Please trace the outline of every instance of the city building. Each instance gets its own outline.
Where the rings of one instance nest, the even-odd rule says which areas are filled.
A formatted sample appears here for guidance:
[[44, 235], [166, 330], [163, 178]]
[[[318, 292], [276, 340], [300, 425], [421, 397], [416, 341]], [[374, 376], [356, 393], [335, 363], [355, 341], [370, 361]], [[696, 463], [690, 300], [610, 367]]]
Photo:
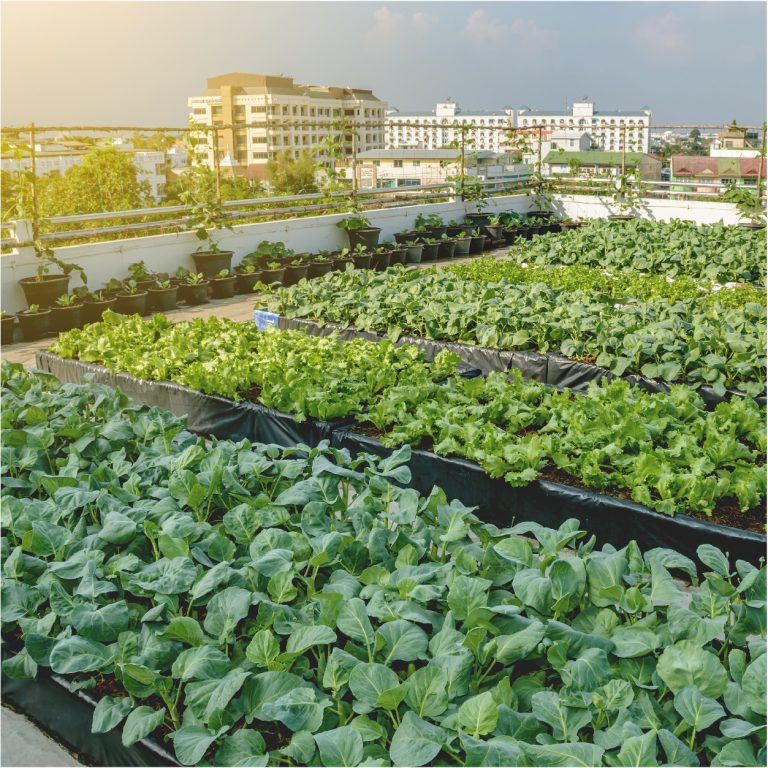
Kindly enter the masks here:
[[746, 187], [756, 187], [758, 176], [764, 181], [766, 177], [766, 160], [762, 157], [718, 157], [673, 155], [670, 159], [670, 182], [686, 182], [685, 186], [671, 187], [671, 191], [718, 192], [719, 184], [733, 184]]
[[[414, 186], [445, 182], [461, 173], [460, 157], [456, 149], [386, 149], [368, 151], [358, 155], [356, 167], [359, 188], [390, 188]], [[467, 154], [465, 160], [465, 175], [479, 178], [484, 181], [510, 182], [523, 180], [531, 175], [533, 167], [522, 163], [514, 163], [512, 155], [481, 151]], [[348, 178], [352, 179], [352, 169], [348, 166], [345, 170]]]
[[457, 103], [449, 99], [437, 104], [433, 113], [404, 113], [391, 109], [386, 116], [385, 146], [389, 149], [442, 149], [461, 140], [461, 126], [471, 125], [474, 129], [464, 137], [468, 149], [480, 151], [503, 152], [507, 150], [508, 138], [505, 129], [512, 129], [515, 124], [515, 110], [511, 109], [463, 114]]
[[752, 158], [760, 156], [759, 139], [756, 132], [747, 129], [734, 126], [730, 126], [718, 135], [710, 146], [710, 157]]
[[[40, 176], [53, 173], [63, 175], [72, 167], [80, 164], [87, 153], [95, 146], [86, 142], [54, 141], [35, 143], [35, 160], [36, 174]], [[110, 143], [119, 150], [131, 154], [134, 164], [137, 168], [139, 181], [148, 181], [153, 199], [158, 202], [165, 197], [166, 173], [166, 156], [163, 151], [143, 150], [134, 150], [133, 145], [118, 138]], [[20, 159], [4, 154], [0, 160], [0, 168], [4, 171], [16, 171], [32, 167], [30, 154], [26, 151]]]
[[[650, 145], [650, 136], [651, 110], [646, 107], [636, 110], [621, 110], [607, 111], [595, 110], [594, 103], [586, 99], [573, 103], [571, 111], [547, 110], [534, 110], [524, 107], [517, 109], [517, 128], [539, 127], [551, 130], [579, 129], [588, 133], [594, 146], [602, 150], [611, 151], [620, 151], [624, 149], [628, 151], [648, 153]], [[626, 147], [624, 143], [626, 137]]]
[[579, 177], [608, 176], [620, 176], [622, 172], [622, 161], [625, 169], [638, 168], [641, 178], [658, 181], [661, 177], [662, 161], [657, 156], [643, 153], [599, 151], [572, 152], [560, 150], [553, 150], [542, 160], [542, 173], [547, 176], [568, 175]]
[[[371, 90], [347, 87], [299, 85], [290, 77], [259, 74], [232, 73], [207, 79], [207, 88], [202, 94], [188, 98], [190, 121], [208, 126], [237, 126], [218, 130], [217, 140], [219, 161], [229, 154], [235, 162], [239, 173], [255, 178], [265, 176], [267, 163], [287, 149], [296, 157], [304, 150], [316, 150], [329, 136], [339, 141], [342, 153], [350, 154], [384, 146], [384, 120], [387, 104], [376, 97]], [[208, 137], [198, 150], [202, 160], [214, 167], [214, 133], [208, 130], [204, 135]], [[353, 121], [357, 127], [356, 134], [339, 132], [344, 120]]]
[[[592, 141], [589, 133], [578, 129], [565, 129], [567, 130], [542, 131], [540, 157], [544, 158], [552, 151], [559, 150], [575, 152], [592, 150]], [[527, 147], [523, 155], [523, 160], [527, 163], [534, 165], [538, 163], [539, 151], [538, 132], [529, 132], [526, 136], [526, 143]]]

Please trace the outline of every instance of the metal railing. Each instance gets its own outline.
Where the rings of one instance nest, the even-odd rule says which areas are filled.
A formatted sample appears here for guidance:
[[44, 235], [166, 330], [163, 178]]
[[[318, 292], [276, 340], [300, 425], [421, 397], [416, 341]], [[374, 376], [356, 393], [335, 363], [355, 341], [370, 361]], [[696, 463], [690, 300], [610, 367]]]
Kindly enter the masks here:
[[[17, 140], [28, 136], [32, 172], [31, 176], [30, 239], [20, 240], [15, 221], [3, 221], [2, 231], [11, 235], [0, 240], [2, 250], [38, 241], [52, 244], [94, 238], [181, 231], [188, 225], [187, 209], [182, 205], [175, 205], [50, 217], [41, 217], [38, 206], [35, 141], [41, 134], [55, 132], [160, 133], [191, 137], [207, 135], [203, 145], [207, 154], [213, 146], [216, 194], [225, 212], [226, 221], [240, 223], [322, 212], [337, 213], [351, 209], [371, 209], [465, 198], [468, 158], [482, 149], [477, 146], [484, 136], [502, 133], [507, 147], [526, 148], [526, 155], [534, 158], [534, 180], [487, 180], [481, 184], [481, 197], [510, 193], [531, 193], [542, 185], [542, 147], [549, 132], [564, 130], [621, 130], [621, 176], [625, 174], [627, 153], [633, 151], [627, 136], [650, 134], [651, 126], [634, 125], [604, 126], [537, 125], [518, 127], [507, 125], [481, 125], [454, 120], [441, 123], [414, 120], [398, 121], [398, 127], [423, 129], [432, 133], [451, 131], [458, 137], [451, 145], [461, 180], [399, 187], [360, 188], [357, 174], [359, 134], [390, 125], [387, 121], [368, 119], [358, 122], [347, 118], [318, 120], [276, 117], [268, 114], [263, 121], [208, 125], [196, 124], [186, 128], [154, 128], [130, 126], [26, 126], [2, 129], [3, 138]], [[286, 128], [307, 131], [317, 129], [340, 138], [351, 172], [351, 188], [338, 191], [291, 195], [271, 195], [241, 200], [221, 201], [222, 171], [219, 159], [221, 133], [257, 129], [271, 131]], [[653, 199], [717, 199], [726, 186], [717, 182], [687, 181], [664, 181], [643, 179], [637, 190], [638, 194]], [[608, 195], [615, 178], [598, 176], [573, 176], [554, 174], [545, 181], [550, 192]], [[725, 130], [733, 126], [710, 125], [654, 125], [652, 129]], [[762, 133], [761, 153], [763, 157], [756, 180], [756, 189], [762, 200], [766, 135], [765, 126], [759, 126]], [[100, 222], [102, 226], [74, 227], [88, 222]], [[741, 125], [740, 130], [756, 127]], [[311, 149], [302, 145], [295, 149]]]

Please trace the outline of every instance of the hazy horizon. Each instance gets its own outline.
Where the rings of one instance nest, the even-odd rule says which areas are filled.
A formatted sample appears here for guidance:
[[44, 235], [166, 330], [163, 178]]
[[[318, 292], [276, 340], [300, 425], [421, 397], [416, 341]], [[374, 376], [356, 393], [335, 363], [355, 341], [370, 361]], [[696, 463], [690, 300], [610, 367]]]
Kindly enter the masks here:
[[279, 2], [2, 2], [2, 125], [127, 125], [169, 127], [186, 125], [188, 97], [203, 92], [208, 77], [235, 71], [288, 75], [303, 84], [344, 85], [367, 88], [401, 111], [432, 111], [436, 102], [452, 96], [465, 112], [506, 106], [557, 109], [586, 95], [602, 110], [651, 107], [654, 123], [763, 123], [766, 111], [766, 5], [761, 2]]

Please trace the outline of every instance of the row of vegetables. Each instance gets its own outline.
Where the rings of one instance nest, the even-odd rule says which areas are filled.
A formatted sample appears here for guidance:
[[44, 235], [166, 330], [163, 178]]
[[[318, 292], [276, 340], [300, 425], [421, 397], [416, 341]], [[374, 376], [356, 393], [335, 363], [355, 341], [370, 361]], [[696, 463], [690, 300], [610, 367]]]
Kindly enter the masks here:
[[[196, 438], [183, 430], [183, 421], [161, 410], [129, 407], [124, 396], [100, 385], [60, 385], [54, 378], [3, 366], [2, 626], [5, 676], [31, 679], [48, 668], [98, 699], [91, 728], [97, 733], [119, 728], [126, 746], [146, 737], [171, 746], [182, 765], [530, 765], [637, 765], [726, 766], [766, 763], [765, 572], [703, 544], [697, 554], [705, 569], [673, 550], [601, 547], [571, 519], [556, 530], [525, 522], [505, 528], [483, 524], [467, 509], [436, 489], [426, 498], [408, 489], [407, 448], [381, 462], [321, 446], [290, 449]], [[692, 583], [684, 591], [676, 575]]]
[[[604, 280], [596, 290], [577, 284], [580, 276], [570, 273], [557, 285], [558, 269], [551, 269], [552, 277], [548, 282], [509, 282], [503, 276], [507, 266], [490, 267], [491, 279], [478, 279], [471, 265], [465, 269], [407, 270], [394, 267], [381, 274], [365, 271], [341, 273], [316, 281], [274, 291], [263, 306], [287, 318], [302, 318], [381, 333], [395, 340], [405, 335], [505, 349], [555, 353], [605, 367], [617, 375], [632, 373], [667, 382], [710, 387], [720, 394], [731, 388], [755, 396], [765, 392], [766, 312], [765, 301], [757, 301], [754, 289], [727, 294], [748, 300], [720, 300], [720, 291], [704, 300], [660, 296], [643, 301], [612, 295], [621, 289], [604, 291]], [[624, 285], [634, 288], [644, 283], [627, 276]]]
[[140, 379], [176, 382], [206, 393], [236, 399], [248, 398], [301, 419], [311, 417], [323, 420], [348, 417], [372, 426], [386, 447], [429, 445], [436, 454], [460, 456], [476, 462], [492, 477], [503, 477], [514, 486], [528, 485], [544, 473], [556, 471], [593, 489], [630, 496], [634, 500], [668, 515], [686, 511], [709, 516], [722, 504], [736, 504], [743, 512], [757, 507], [765, 495], [764, 455], [766, 446], [764, 412], [750, 398], [736, 398], [708, 412], [699, 396], [688, 386], [674, 386], [669, 394], [651, 394], [620, 380], [601, 386], [593, 385], [585, 395], [557, 391], [538, 383], [499, 373], [474, 380], [454, 373], [459, 357], [444, 350], [429, 366], [414, 345], [394, 346], [393, 342], [341, 341], [335, 336], [318, 338], [298, 331], [259, 332], [255, 326], [215, 318], [175, 324], [160, 315], [149, 321], [108, 314], [104, 322], [62, 334], [50, 351], [64, 358], [97, 363], [114, 372], [126, 372]]

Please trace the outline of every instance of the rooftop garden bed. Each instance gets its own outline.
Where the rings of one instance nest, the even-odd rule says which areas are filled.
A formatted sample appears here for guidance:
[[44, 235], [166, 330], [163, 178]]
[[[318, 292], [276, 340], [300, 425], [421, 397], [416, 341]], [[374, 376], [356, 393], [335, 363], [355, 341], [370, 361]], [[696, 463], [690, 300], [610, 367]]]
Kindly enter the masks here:
[[109, 370], [145, 379], [174, 381], [217, 396], [247, 398], [295, 415], [297, 419], [348, 416], [374, 425], [384, 446], [425, 445], [440, 455], [458, 455], [475, 461], [492, 477], [503, 477], [512, 485], [523, 486], [554, 470], [591, 488], [621, 494], [666, 514], [688, 511], [707, 517], [725, 503], [745, 512], [758, 506], [765, 493], [763, 411], [749, 398], [722, 403], [709, 413], [695, 391], [679, 385], [669, 394], [649, 394], [620, 381], [604, 386], [593, 385], [586, 396], [560, 393], [540, 383], [523, 381], [521, 375], [491, 374], [486, 379], [466, 380], [454, 373], [459, 358], [446, 350], [429, 366], [415, 346], [394, 347], [391, 342], [341, 341], [335, 336], [319, 338], [296, 332], [260, 332], [252, 325], [216, 320], [172, 324], [160, 316], [150, 321], [110, 316], [108, 322], [62, 334], [50, 351], [65, 358], [101, 363]]
[[[321, 446], [286, 450], [243, 442], [207, 442], [184, 431], [184, 422], [159, 409], [128, 408], [125, 397], [105, 387], [60, 385], [53, 378], [3, 367], [3, 603], [4, 675], [31, 679], [47, 667], [98, 697], [92, 728], [96, 732], [120, 728], [127, 746], [147, 736], [170, 746], [183, 765], [622, 765], [753, 765], [765, 763], [765, 572], [707, 546], [700, 547], [701, 573], [693, 561], [669, 549], [599, 547], [572, 519], [556, 530], [525, 522], [505, 529], [481, 523], [464, 507], [436, 489], [425, 497], [406, 487], [408, 448], [382, 462]], [[674, 575], [692, 583], [685, 592]]]

